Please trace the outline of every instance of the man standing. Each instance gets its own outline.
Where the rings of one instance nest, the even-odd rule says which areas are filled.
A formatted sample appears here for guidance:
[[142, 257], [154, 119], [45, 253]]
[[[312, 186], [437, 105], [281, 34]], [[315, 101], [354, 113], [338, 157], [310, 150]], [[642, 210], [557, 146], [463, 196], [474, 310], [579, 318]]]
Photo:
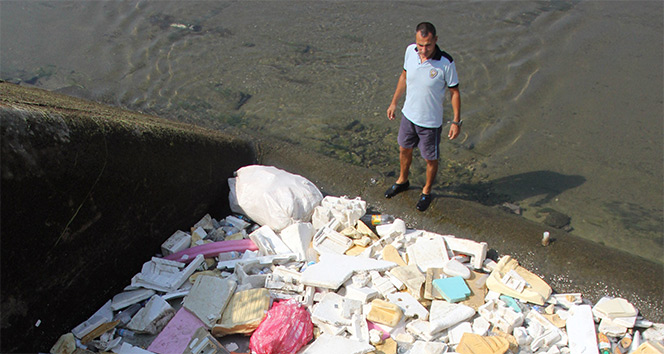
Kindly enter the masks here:
[[436, 29], [431, 23], [423, 22], [416, 26], [415, 43], [408, 46], [405, 54], [403, 71], [400, 77], [391, 103], [387, 111], [388, 119], [394, 120], [398, 102], [405, 92], [406, 98], [404, 103], [398, 137], [400, 149], [400, 174], [397, 182], [386, 191], [385, 197], [390, 198], [409, 188], [409, 171], [412, 160], [413, 149], [417, 145], [421, 155], [426, 161], [426, 181], [416, 207], [420, 211], [425, 211], [431, 203], [431, 189], [437, 173], [439, 157], [439, 146], [443, 121], [443, 102], [446, 89], [449, 89], [454, 116], [448, 135], [449, 140], [455, 139], [459, 134], [461, 128], [459, 83], [453, 58], [438, 47]]

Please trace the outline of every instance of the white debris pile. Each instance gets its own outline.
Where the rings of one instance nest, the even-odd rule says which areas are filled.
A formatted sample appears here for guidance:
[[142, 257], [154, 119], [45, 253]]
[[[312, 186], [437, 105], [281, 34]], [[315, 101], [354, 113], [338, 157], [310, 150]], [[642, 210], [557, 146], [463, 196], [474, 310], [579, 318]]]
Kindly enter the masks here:
[[[261, 180], [264, 187], [248, 189], [240, 179], [250, 173], [242, 168], [230, 184], [254, 205], [237, 204], [242, 211], [218, 221], [206, 214], [189, 232], [177, 231], [162, 244], [162, 255], [148, 260], [123, 293], [114, 296], [95, 314], [58, 340], [51, 353], [70, 353], [77, 347], [95, 351], [112, 351], [118, 353], [228, 353], [238, 348], [224, 348], [217, 339], [238, 333], [250, 336], [250, 348], [256, 354], [281, 353], [351, 354], [374, 353], [546, 354], [567, 353], [664, 353], [664, 324], [652, 323], [639, 316], [637, 309], [625, 299], [604, 297], [593, 306], [579, 294], [553, 294], [549, 285], [509, 256], [503, 256], [496, 262], [486, 258], [488, 244], [410, 228], [399, 218], [388, 224], [366, 226], [360, 219], [366, 214], [366, 203], [359, 198], [327, 196], [321, 199], [308, 181], [277, 169], [277, 179], [266, 175], [275, 171], [274, 167], [250, 166], [252, 181]], [[264, 223], [254, 224], [251, 213], [257, 199], [264, 202], [258, 212]], [[135, 338], [149, 334], [155, 338], [143, 346], [133, 345]], [[238, 201], [231, 190], [231, 205]], [[275, 206], [277, 212], [263, 210]]]

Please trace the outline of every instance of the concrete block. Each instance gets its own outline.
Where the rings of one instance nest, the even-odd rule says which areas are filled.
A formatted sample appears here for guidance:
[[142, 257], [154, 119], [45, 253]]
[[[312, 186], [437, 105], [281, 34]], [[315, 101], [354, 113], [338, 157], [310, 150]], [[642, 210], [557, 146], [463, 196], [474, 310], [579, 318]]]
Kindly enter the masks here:
[[191, 241], [191, 235], [188, 234], [180, 230], [178, 230], [167, 239], [161, 246], [162, 255], [166, 256], [186, 249], [190, 247]]
[[[197, 278], [193, 286], [188, 295], [184, 298], [183, 307], [190, 311], [195, 315], [210, 329], [221, 317], [237, 286], [236, 281], [224, 279], [217, 277], [204, 275]], [[210, 299], [216, 299], [211, 302]]]
[[194, 315], [184, 308], [180, 308], [175, 315], [153, 341], [147, 349], [151, 352], [158, 354], [182, 353], [185, 349], [197, 329], [206, 327], [204, 323]]
[[113, 311], [117, 311], [149, 298], [155, 294], [155, 291], [150, 289], [138, 289], [120, 293], [115, 295], [112, 300], [111, 307]]
[[137, 312], [128, 324], [127, 327], [131, 330], [141, 333], [158, 334], [171, 319], [175, 316], [175, 311], [161, 296], [153, 295], [144, 307]]
[[282, 240], [290, 250], [298, 256], [298, 260], [302, 261], [306, 260], [306, 255], [312, 241], [315, 230], [311, 223], [296, 223], [289, 226], [282, 230], [280, 234]]
[[112, 301], [109, 300], [88, 319], [77, 326], [71, 331], [75, 337], [81, 339], [92, 331], [105, 323], [113, 321]]
[[361, 342], [359, 341], [338, 336], [334, 336], [327, 334], [322, 334], [311, 344], [303, 349], [299, 354], [337, 354], [341, 353], [348, 354], [363, 354], [372, 352], [375, 348], [368, 343]]
[[408, 293], [399, 292], [399, 293], [388, 294], [387, 298], [390, 302], [398, 305], [402, 310], [405, 316], [409, 318], [413, 318], [427, 320], [429, 316], [429, 311], [425, 307], [420, 304], [418, 300]]
[[407, 248], [407, 252], [409, 259], [409, 264], [416, 264], [422, 273], [426, 273], [427, 269], [432, 268], [443, 268], [445, 264], [450, 260], [443, 236], [427, 234], [417, 239], [415, 243]]
[[259, 255], [262, 256], [293, 253], [292, 251], [282, 240], [269, 226], [265, 225], [256, 230], [249, 235], [249, 237], [257, 246], [259, 250]]
[[371, 310], [367, 313], [366, 319], [370, 321], [387, 325], [393, 327], [397, 325], [403, 316], [403, 312], [400, 307], [396, 304], [392, 303], [382, 300], [378, 299], [374, 299], [371, 303]]
[[153, 257], [151, 261], [144, 263], [141, 273], [136, 274], [131, 281], [132, 286], [136, 286], [163, 292], [171, 292], [177, 290], [194, 272], [204, 261], [203, 255], [198, 255], [186, 268], [184, 263], [169, 260], [162, 258]]

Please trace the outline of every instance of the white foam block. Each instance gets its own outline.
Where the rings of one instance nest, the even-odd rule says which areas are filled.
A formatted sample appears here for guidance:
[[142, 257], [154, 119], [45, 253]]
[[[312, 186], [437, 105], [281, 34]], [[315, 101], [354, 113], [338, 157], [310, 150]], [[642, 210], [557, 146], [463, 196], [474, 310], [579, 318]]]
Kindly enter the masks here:
[[389, 301], [397, 305], [401, 308], [403, 312], [406, 317], [422, 319], [427, 320], [429, 316], [428, 310], [423, 306], [409, 293], [400, 292], [398, 293], [388, 294], [387, 297]]
[[214, 276], [203, 275], [196, 278], [194, 285], [187, 296], [185, 297], [183, 306], [197, 317], [210, 328], [221, 318], [222, 314], [234, 292], [237, 286], [236, 281], [224, 279]]
[[113, 297], [111, 306], [114, 312], [124, 308], [149, 298], [156, 293], [155, 291], [150, 289], [138, 289], [130, 291], [123, 292], [118, 294]]
[[384, 271], [396, 267], [396, 263], [385, 261], [368, 258], [340, 255], [329, 253], [321, 254], [319, 263], [310, 266], [303, 272], [301, 282], [306, 285], [320, 287], [330, 289], [337, 289], [351, 277], [354, 272], [369, 271], [373, 270], [380, 271]]
[[588, 305], [580, 305], [578, 306], [572, 306], [569, 312], [570, 316], [566, 322], [566, 326], [569, 343], [569, 347], [572, 353], [585, 354], [598, 354], [597, 334], [595, 330], [595, 324], [593, 319], [592, 308]]
[[416, 264], [422, 273], [426, 273], [427, 269], [432, 268], [443, 268], [445, 264], [449, 261], [449, 257], [443, 236], [425, 233], [421, 237], [417, 239], [415, 243], [407, 248], [410, 264]]
[[283, 241], [293, 252], [297, 254], [299, 260], [306, 260], [306, 252], [310, 245], [315, 231], [311, 223], [296, 223], [287, 227], [281, 231], [280, 235]]
[[359, 341], [338, 336], [334, 336], [327, 334], [323, 334], [301, 352], [303, 354], [337, 354], [341, 353], [348, 354], [361, 354], [370, 353], [376, 349], [368, 343], [361, 342]]

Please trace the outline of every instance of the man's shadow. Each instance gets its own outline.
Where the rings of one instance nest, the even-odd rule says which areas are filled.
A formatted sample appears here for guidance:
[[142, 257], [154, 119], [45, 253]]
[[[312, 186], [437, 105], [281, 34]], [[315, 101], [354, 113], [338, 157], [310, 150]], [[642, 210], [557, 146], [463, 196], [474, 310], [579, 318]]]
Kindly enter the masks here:
[[567, 190], [575, 188], [585, 183], [586, 178], [579, 175], [566, 175], [551, 171], [533, 171], [504, 177], [485, 182], [473, 184], [453, 184], [438, 190], [440, 196], [457, 198], [475, 201], [491, 206], [502, 204], [506, 202], [517, 202], [538, 196], [543, 196], [530, 206], [540, 206], [550, 202], [558, 195]]

